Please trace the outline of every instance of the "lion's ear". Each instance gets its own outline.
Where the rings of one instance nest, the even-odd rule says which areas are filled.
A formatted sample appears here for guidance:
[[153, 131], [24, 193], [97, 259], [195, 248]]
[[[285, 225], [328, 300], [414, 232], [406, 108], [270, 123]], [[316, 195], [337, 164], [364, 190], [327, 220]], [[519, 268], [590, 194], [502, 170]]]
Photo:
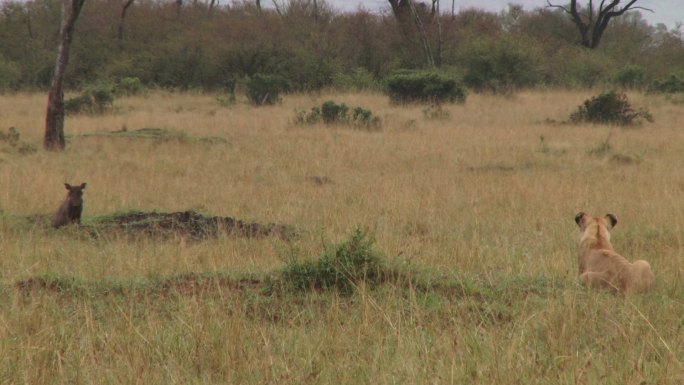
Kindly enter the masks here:
[[578, 212], [575, 217], [575, 221], [577, 224], [577, 225], [581, 227], [581, 223], [582, 219], [586, 214], [583, 212]]
[[608, 220], [612, 229], [618, 222], [618, 221], [617, 217], [613, 214], [610, 214], [610, 213], [606, 215], [606, 217]]

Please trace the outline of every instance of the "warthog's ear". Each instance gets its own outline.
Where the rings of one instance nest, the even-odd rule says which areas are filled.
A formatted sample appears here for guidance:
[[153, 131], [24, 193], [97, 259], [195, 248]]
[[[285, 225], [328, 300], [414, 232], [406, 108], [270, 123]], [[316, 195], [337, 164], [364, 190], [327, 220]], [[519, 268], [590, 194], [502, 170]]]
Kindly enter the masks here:
[[610, 213], [606, 215], [607, 220], [609, 221], [610, 225], [611, 228], [615, 226], [618, 222], [618, 221], [617, 217], [613, 214], [610, 214]]
[[81, 190], [85, 189], [86, 185], [85, 181], [84, 183], [81, 184], [80, 187]]
[[68, 183], [65, 183], [65, 186], [67, 190], [71, 190], [72, 186]]
[[577, 224], [577, 225], [581, 227], [581, 223], [582, 219], [586, 214], [583, 212], [578, 212], [575, 217], [575, 221]]

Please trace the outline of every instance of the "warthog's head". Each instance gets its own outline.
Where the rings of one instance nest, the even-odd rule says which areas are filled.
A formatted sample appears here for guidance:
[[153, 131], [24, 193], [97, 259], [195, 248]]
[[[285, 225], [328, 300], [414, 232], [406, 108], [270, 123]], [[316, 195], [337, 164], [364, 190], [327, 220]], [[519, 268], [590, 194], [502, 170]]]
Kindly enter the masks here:
[[83, 191], [86, 187], [86, 183], [82, 183], [81, 185], [77, 186], [73, 186], [65, 182], [65, 186], [68, 191], [67, 195], [66, 200], [69, 206], [76, 207], [83, 205]]

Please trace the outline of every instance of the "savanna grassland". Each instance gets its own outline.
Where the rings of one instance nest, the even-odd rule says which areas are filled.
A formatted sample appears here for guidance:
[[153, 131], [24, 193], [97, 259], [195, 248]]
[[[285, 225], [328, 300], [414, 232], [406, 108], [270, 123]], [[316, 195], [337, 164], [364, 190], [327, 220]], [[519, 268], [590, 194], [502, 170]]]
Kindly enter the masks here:
[[[0, 382], [4, 384], [463, 384], [675, 384], [684, 381], [684, 299], [682, 256], [684, 249], [684, 105], [666, 97], [629, 94], [633, 106], [649, 108], [656, 121], [632, 128], [561, 124], [592, 91], [530, 91], [508, 96], [472, 94], [464, 105], [446, 106], [447, 116], [421, 106], [394, 106], [380, 94], [287, 95], [278, 106], [255, 108], [241, 101], [225, 107], [214, 95], [155, 93], [116, 100], [113, 114], [67, 116], [68, 149], [63, 153], [20, 151], [8, 145], [0, 155]], [[611, 238], [616, 249], [629, 259], [648, 259], [657, 277], [656, 291], [627, 298], [578, 286], [575, 246], [579, 233], [573, 219], [578, 210], [598, 215], [613, 212], [620, 220]], [[371, 286], [359, 280], [351, 293], [320, 289], [280, 290], [284, 265], [318, 259], [326, 248], [346, 241], [358, 229], [372, 241], [373, 250], [396, 275]], [[283, 224], [295, 229], [296, 237], [243, 237], [238, 234], [199, 238], [98, 233], [98, 223], [109, 216], [130, 210], [173, 212], [188, 210], [252, 222]], [[0, 131], [15, 126], [29, 147], [41, 148], [46, 95], [21, 93], [0, 96]], [[367, 108], [383, 120], [380, 131], [293, 123], [296, 110], [307, 110], [329, 99]], [[64, 200], [64, 182], [87, 182], [83, 226], [52, 229], [44, 221]], [[142, 128], [164, 128], [174, 135], [157, 137], [110, 135], [125, 128], [131, 134]]]

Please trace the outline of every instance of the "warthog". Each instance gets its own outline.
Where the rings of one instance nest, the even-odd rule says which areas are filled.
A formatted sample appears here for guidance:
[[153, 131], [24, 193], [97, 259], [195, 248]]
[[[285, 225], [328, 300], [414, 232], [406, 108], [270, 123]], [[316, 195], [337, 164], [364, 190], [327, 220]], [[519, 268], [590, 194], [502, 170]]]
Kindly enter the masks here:
[[52, 226], [56, 228], [72, 223], [80, 224], [80, 221], [83, 208], [83, 191], [86, 187], [86, 183], [83, 183], [79, 186], [72, 186], [65, 182], [65, 186], [68, 191], [65, 201], [60, 206], [53, 218], [52, 222]]

